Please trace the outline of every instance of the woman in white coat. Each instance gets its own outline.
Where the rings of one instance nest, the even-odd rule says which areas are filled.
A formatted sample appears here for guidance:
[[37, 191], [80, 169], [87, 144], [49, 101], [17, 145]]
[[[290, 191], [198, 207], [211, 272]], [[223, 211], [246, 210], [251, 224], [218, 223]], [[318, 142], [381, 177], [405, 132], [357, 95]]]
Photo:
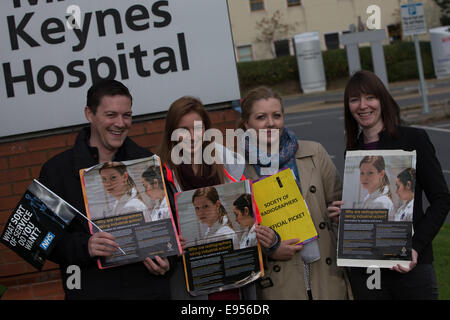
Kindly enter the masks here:
[[127, 171], [126, 166], [120, 162], [107, 162], [101, 167], [99, 171], [105, 191], [109, 193], [115, 200], [112, 210], [105, 212], [103, 218], [114, 217], [119, 215], [137, 212], [142, 212], [144, 215], [148, 208], [144, 203], [139, 193], [133, 180]]
[[208, 227], [203, 237], [206, 243], [214, 242], [224, 240], [231, 239], [235, 249], [239, 249], [239, 244], [237, 236], [226, 211], [223, 205], [221, 204], [217, 190], [213, 187], [204, 187], [196, 190], [193, 195], [192, 200], [198, 220]]
[[363, 188], [367, 190], [369, 194], [363, 199], [362, 209], [388, 209], [388, 216], [392, 216], [394, 213], [394, 206], [392, 200], [392, 193], [391, 193], [389, 180], [385, 170], [385, 162], [383, 156], [365, 156], [360, 163], [360, 182]]
[[150, 212], [145, 216], [146, 222], [157, 221], [163, 219], [170, 218], [170, 213], [168, 205], [165, 192], [163, 188], [163, 184], [161, 176], [157, 167], [148, 167], [143, 173], [141, 177], [141, 181], [144, 187], [146, 194], [156, 203], [151, 212]]
[[412, 221], [413, 217], [414, 197], [416, 177], [415, 176], [415, 169], [411, 168], [408, 168], [399, 173], [397, 177], [396, 182], [397, 191], [396, 192], [398, 196], [403, 202], [401, 206], [397, 210], [394, 216], [394, 221]]
[[240, 244], [241, 249], [258, 245], [257, 244], [257, 241], [255, 229], [256, 224], [253, 211], [251, 194], [241, 194], [233, 203], [233, 211], [236, 216], [236, 220], [245, 230], [241, 237]]

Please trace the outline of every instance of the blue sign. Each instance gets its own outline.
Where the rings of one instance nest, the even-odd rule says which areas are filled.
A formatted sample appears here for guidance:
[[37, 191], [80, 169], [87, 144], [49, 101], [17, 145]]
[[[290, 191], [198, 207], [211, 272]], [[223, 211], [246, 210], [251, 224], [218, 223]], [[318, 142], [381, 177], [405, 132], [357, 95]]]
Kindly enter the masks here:
[[55, 237], [55, 235], [50, 232], [48, 232], [44, 239], [40, 245], [40, 246], [42, 249], [47, 250], [51, 243]]
[[408, 3], [410, 4], [401, 5], [400, 10], [402, 22], [402, 26], [403, 36], [408, 36], [422, 34], [427, 33], [426, 22], [424, 10], [424, 6], [420, 3]]

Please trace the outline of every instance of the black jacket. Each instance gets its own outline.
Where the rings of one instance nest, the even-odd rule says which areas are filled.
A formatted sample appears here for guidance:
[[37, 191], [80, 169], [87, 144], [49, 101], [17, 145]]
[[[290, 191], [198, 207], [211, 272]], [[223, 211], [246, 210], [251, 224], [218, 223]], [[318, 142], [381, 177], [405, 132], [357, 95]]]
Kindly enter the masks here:
[[[168, 276], [152, 276], [142, 262], [101, 270], [98, 267], [96, 259], [89, 256], [88, 249], [88, 241], [90, 234], [88, 223], [81, 217], [77, 216], [71, 223], [63, 238], [59, 241], [50, 255], [49, 259], [59, 264], [61, 269], [63, 285], [66, 295], [66, 299], [170, 299], [170, 293]], [[90, 128], [85, 128], [79, 134], [73, 148], [55, 156], [44, 164], [41, 170], [39, 181], [45, 185], [85, 215], [85, 209], [79, 173], [79, 169], [91, 167], [98, 164], [98, 153], [95, 148], [89, 147], [88, 143]], [[115, 155], [115, 161], [124, 161], [147, 157], [153, 155], [150, 151], [135, 144], [131, 139], [127, 138], [122, 146]], [[81, 289], [69, 289], [66, 282], [73, 283], [71, 276], [72, 272], [67, 273], [67, 266], [76, 265], [81, 268]]]
[[[392, 137], [385, 131], [380, 133], [380, 138], [377, 145], [377, 149], [401, 149], [407, 151], [411, 151], [416, 150], [416, 182], [413, 215], [413, 223], [414, 233], [412, 241], [412, 246], [418, 253], [418, 263], [432, 263], [433, 259], [432, 241], [439, 231], [445, 220], [450, 209], [450, 194], [441, 167], [439, 160], [437, 159], [435, 149], [429, 138], [428, 134], [422, 129], [407, 127], [398, 127], [396, 136]], [[423, 208], [422, 195], [424, 191], [430, 205], [424, 212]], [[363, 149], [363, 138], [361, 133], [358, 141], [359, 149]]]

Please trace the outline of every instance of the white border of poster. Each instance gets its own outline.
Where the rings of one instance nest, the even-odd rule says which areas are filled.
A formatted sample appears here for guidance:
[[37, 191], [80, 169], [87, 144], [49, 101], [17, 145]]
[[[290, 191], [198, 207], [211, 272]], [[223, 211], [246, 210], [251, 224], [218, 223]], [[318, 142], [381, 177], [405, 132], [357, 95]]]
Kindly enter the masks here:
[[[390, 268], [398, 264], [408, 268], [411, 261], [412, 237], [413, 232], [412, 219], [412, 209], [414, 202], [413, 197], [411, 207], [411, 214], [403, 220], [398, 219], [398, 213], [403, 203], [396, 191], [396, 179], [399, 173], [408, 168], [416, 169], [416, 151], [409, 152], [401, 150], [362, 150], [358, 151], [347, 151], [346, 156], [344, 175], [343, 204], [341, 208], [337, 253], [337, 265], [353, 267], [371, 267]], [[384, 186], [383, 191], [377, 191], [369, 195], [367, 191], [360, 180], [361, 162], [367, 156], [382, 156], [385, 166], [384, 173], [388, 178], [389, 184]], [[389, 202], [387, 198], [387, 190], [390, 190]], [[374, 200], [376, 193], [380, 196]]]

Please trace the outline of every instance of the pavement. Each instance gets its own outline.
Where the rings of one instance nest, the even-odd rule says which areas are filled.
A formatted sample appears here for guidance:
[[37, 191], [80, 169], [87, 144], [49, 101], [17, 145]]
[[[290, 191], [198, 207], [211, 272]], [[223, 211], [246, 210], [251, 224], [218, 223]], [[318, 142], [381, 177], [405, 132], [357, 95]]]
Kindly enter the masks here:
[[[420, 94], [418, 81], [406, 81], [393, 83], [389, 84], [389, 89], [395, 100], [399, 103], [401, 111], [401, 117], [405, 124], [409, 125], [414, 124], [421, 124], [428, 123], [450, 118], [450, 79], [432, 79], [426, 81], [430, 113], [424, 113], [422, 109], [422, 98]], [[291, 95], [283, 97], [286, 114], [311, 111], [315, 111], [340, 108], [343, 108], [343, 103], [344, 89], [337, 89], [319, 93]]]

